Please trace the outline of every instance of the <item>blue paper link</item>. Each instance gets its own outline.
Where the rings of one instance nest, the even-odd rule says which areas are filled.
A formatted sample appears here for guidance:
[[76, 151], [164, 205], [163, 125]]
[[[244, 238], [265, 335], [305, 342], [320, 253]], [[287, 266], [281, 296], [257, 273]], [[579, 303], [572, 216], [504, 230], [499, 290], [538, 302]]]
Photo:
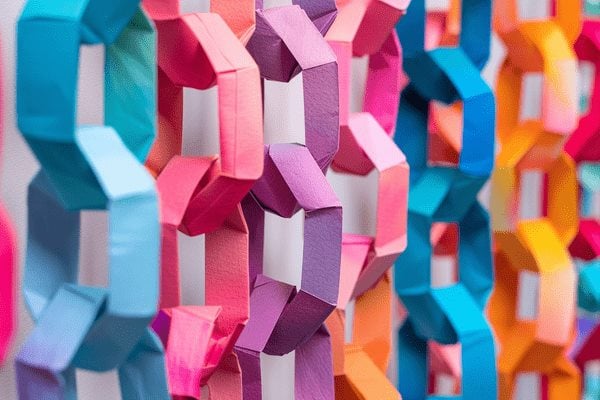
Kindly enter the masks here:
[[[497, 398], [497, 383], [494, 342], [490, 327], [484, 315], [484, 309], [493, 284], [493, 276], [489, 216], [477, 200], [477, 195], [493, 169], [495, 125], [495, 105], [493, 93], [479, 74], [489, 55], [491, 0], [462, 0], [462, 26], [459, 47], [424, 51], [425, 19], [426, 13], [424, 1], [417, 0], [412, 2], [405, 17], [398, 23], [397, 28], [403, 47], [405, 71], [411, 81], [402, 93], [395, 140], [406, 156], [411, 168], [408, 216], [408, 247], [395, 264], [395, 289], [408, 311], [408, 317], [399, 333], [399, 388], [404, 400], [439, 399], [491, 400]], [[429, 103], [432, 99], [449, 104], [459, 100], [463, 103], [462, 147], [457, 168], [428, 166], [428, 131]], [[442, 344], [461, 343], [462, 359], [462, 394], [449, 396], [428, 395], [427, 340], [434, 340]], [[431, 262], [433, 251], [430, 236], [432, 225], [436, 222], [457, 222], [459, 229], [458, 264], [458, 282], [443, 288], [431, 288]]]
[[[19, 127], [43, 168], [30, 184], [28, 200], [28, 241], [23, 287], [26, 304], [37, 324], [16, 358], [19, 399], [76, 399], [75, 367], [101, 372], [118, 368], [123, 399], [170, 399], [167, 388], [162, 344], [148, 326], [155, 315], [158, 299], [160, 228], [158, 218], [158, 201], [154, 181], [142, 165], [155, 137], [156, 92], [155, 37], [152, 26], [139, 8], [139, 0], [29, 0], [18, 23], [17, 106]], [[109, 285], [105, 289], [77, 285], [80, 224], [79, 211], [90, 209], [108, 210], [109, 215]], [[75, 126], [76, 92], [80, 44], [106, 44], [105, 89], [105, 122], [111, 126]]]
[[[461, 0], [461, 30], [459, 40], [459, 45], [464, 51], [474, 67], [481, 70], [487, 62], [490, 52], [492, 4], [490, 0]], [[426, 4], [425, 0], [412, 0], [405, 15], [396, 26], [396, 30], [399, 36], [402, 45], [403, 55], [405, 65], [415, 63], [415, 56], [419, 57], [424, 52], [425, 46], [425, 36]]]

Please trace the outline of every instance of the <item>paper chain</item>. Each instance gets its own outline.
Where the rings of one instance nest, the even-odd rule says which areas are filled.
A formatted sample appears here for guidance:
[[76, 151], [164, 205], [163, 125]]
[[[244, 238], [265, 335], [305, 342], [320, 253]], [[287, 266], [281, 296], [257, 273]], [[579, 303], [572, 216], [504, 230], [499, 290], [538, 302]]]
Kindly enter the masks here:
[[[407, 5], [404, 1], [387, 2], [373, 1], [366, 6], [356, 1], [340, 7], [335, 22], [326, 37], [337, 57], [340, 80], [340, 148], [333, 162], [333, 170], [355, 176], [366, 175], [375, 169], [379, 173], [378, 184], [375, 237], [343, 233], [340, 287], [336, 310], [327, 321], [332, 338], [336, 398], [351, 399], [399, 399], [400, 395], [385, 375], [391, 352], [392, 313], [391, 282], [387, 272], [397, 257], [406, 247], [406, 225], [407, 193], [409, 169], [404, 156], [390, 138], [394, 133], [400, 89], [401, 53], [399, 41], [393, 28], [399, 18], [405, 13]], [[350, 113], [351, 62], [353, 56], [369, 55], [369, 65], [362, 112]], [[345, 310], [350, 300], [355, 300], [352, 341], [346, 345], [344, 338]], [[369, 29], [368, 21], [377, 17], [381, 25], [377, 31]]]
[[[16, 361], [19, 397], [23, 399], [63, 399], [76, 397], [75, 368], [103, 371], [118, 368], [122, 396], [127, 399], [168, 398], [164, 372], [164, 358], [161, 343], [148, 326], [155, 314], [158, 297], [160, 231], [157, 193], [151, 177], [142, 166], [155, 136], [155, 76], [154, 30], [134, 0], [113, 2], [94, 0], [64, 3], [34, 0], [27, 3], [18, 24], [17, 106], [19, 127], [42, 168], [30, 185], [28, 196], [28, 233], [23, 288], [25, 301], [37, 325], [18, 353]], [[77, 283], [80, 220], [79, 210], [104, 209], [109, 213], [109, 284], [107, 288], [88, 287]], [[76, 87], [81, 44], [102, 44], [106, 46], [105, 89], [105, 126], [76, 126]]]
[[[447, 397], [428, 396], [428, 340], [443, 344], [461, 343], [462, 361], [462, 399], [494, 399], [496, 391], [496, 373], [492, 332], [483, 314], [493, 277], [488, 214], [479, 203], [476, 196], [492, 170], [494, 155], [494, 96], [479, 72], [487, 60], [489, 49], [491, 2], [487, 0], [463, 0], [461, 6], [461, 26], [457, 46], [433, 48], [425, 43], [425, 1], [413, 0], [405, 16], [396, 27], [402, 43], [405, 71], [410, 81], [402, 92], [395, 141], [404, 152], [411, 167], [408, 213], [408, 247], [395, 264], [395, 289], [409, 313], [398, 335], [399, 387], [404, 400]], [[456, 166], [431, 165], [428, 161], [428, 120], [431, 116], [429, 105], [431, 99], [449, 104], [462, 102], [462, 120], [457, 128], [463, 144]], [[431, 264], [434, 251], [431, 239], [432, 232], [439, 223], [458, 224], [457, 282], [445, 287], [436, 288], [431, 286]]]
[[[290, 6], [264, 9], [262, 0], [212, 0], [210, 13], [181, 14], [179, 0], [28, 0], [20, 18], [17, 35], [17, 125], [42, 168], [29, 185], [27, 246], [23, 283], [24, 300], [36, 324], [15, 358], [19, 399], [77, 399], [75, 368], [100, 371], [117, 369], [123, 399], [200, 399], [205, 386], [211, 399], [262, 399], [260, 354], [283, 355], [295, 351], [295, 399], [411, 400], [456, 398], [484, 400], [513, 398], [518, 373], [535, 372], [544, 376], [543, 389], [549, 400], [578, 398], [583, 382], [586, 397], [600, 393], [594, 377], [580, 378], [587, 362], [599, 359], [600, 328], [588, 314], [577, 320], [576, 305], [590, 313], [600, 312], [600, 227], [592, 209], [600, 172], [600, 22], [583, 19], [578, 1], [553, 0], [552, 16], [545, 20], [520, 21], [515, 1], [467, 0], [452, 0], [448, 12], [426, 12], [425, 0], [293, 0]], [[301, 282], [298, 288], [263, 275], [266, 212], [287, 218], [304, 211], [304, 241]], [[263, 144], [264, 80], [287, 82], [302, 72], [305, 144]], [[220, 154], [207, 156], [183, 155], [183, 88], [204, 90], [217, 86]], [[342, 231], [342, 206], [326, 177], [329, 169], [356, 177], [378, 172], [374, 236]], [[109, 217], [109, 286], [103, 289], [77, 283], [81, 210], [107, 210]], [[76, 126], [79, 46], [97, 44], [106, 48], [103, 126]], [[190, 236], [205, 235], [205, 306], [182, 305], [177, 231]], [[14, 234], [1, 207], [0, 362], [6, 354], [13, 329]], [[545, 172], [543, 216], [522, 220], [518, 213], [523, 173], [534, 168]], [[529, 72], [543, 73], [541, 118], [520, 121], [522, 79]], [[540, 276], [536, 319], [523, 321], [516, 316], [520, 272], [531, 271]], [[494, 95], [480, 74], [489, 57], [491, 25], [507, 48]], [[392, 287], [408, 312], [398, 334], [398, 388], [386, 376], [391, 354], [394, 298]], [[595, 64], [595, 79], [587, 113], [580, 119], [576, 84], [578, 59]], [[362, 112], [350, 112], [353, 57], [369, 57]], [[456, 281], [439, 288], [431, 285], [435, 256], [454, 258]], [[433, 378], [449, 373], [455, 380], [454, 395], [439, 395]], [[477, 194], [491, 176], [491, 225]], [[345, 343], [346, 310], [354, 303], [351, 342]], [[573, 258], [580, 260], [579, 284]]]
[[[580, 260], [582, 266], [579, 273], [578, 296], [579, 307], [591, 313], [600, 312], [600, 227], [597, 216], [591, 215], [593, 196], [600, 191], [598, 180], [600, 176], [599, 164], [600, 160], [600, 120], [598, 116], [600, 109], [600, 21], [590, 19], [583, 22], [581, 34], [575, 43], [575, 50], [580, 61], [592, 62], [595, 69], [591, 94], [589, 99], [587, 113], [579, 120], [579, 124], [565, 145], [565, 151], [572, 157], [579, 167], [579, 191], [580, 201], [579, 205], [580, 219], [578, 232], [569, 249], [573, 257]], [[592, 318], [584, 316], [579, 319], [577, 344], [570, 352], [580, 370], [585, 372], [586, 362], [600, 358], [598, 350], [600, 343], [600, 329]], [[594, 398], [600, 395], [597, 378], [586, 374], [584, 388], [585, 398]]]

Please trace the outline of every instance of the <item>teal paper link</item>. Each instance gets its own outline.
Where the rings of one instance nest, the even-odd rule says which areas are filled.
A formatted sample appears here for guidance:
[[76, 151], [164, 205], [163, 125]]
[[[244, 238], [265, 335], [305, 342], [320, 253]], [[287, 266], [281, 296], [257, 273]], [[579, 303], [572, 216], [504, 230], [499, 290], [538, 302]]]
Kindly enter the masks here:
[[[459, 156], [458, 169], [469, 175], [484, 177], [488, 177], [493, 169], [494, 159], [495, 115], [495, 102], [493, 92], [481, 76], [479, 70], [473, 66], [461, 48], [439, 48], [422, 54], [419, 60], [420, 67], [410, 75], [411, 85], [420, 95], [430, 100], [436, 100], [449, 104], [459, 98], [463, 103], [463, 134], [462, 149]], [[426, 151], [425, 147], [420, 151]]]
[[118, 367], [123, 399], [169, 399], [165, 377], [163, 350], [160, 342], [148, 327], [155, 314], [158, 295], [159, 233], [157, 196], [153, 179], [128, 150], [114, 130], [108, 127], [81, 127], [76, 133], [76, 143], [102, 187], [105, 200], [104, 207], [109, 213], [109, 285], [106, 289], [77, 285], [80, 220], [78, 212], [65, 210], [54, 187], [42, 169], [30, 185], [28, 200], [29, 219], [27, 251], [23, 286], [26, 303], [37, 325], [21, 349], [16, 359], [19, 396], [21, 400], [54, 399], [76, 399], [74, 367], [103, 372]]
[[[155, 137], [156, 93], [156, 43], [154, 29], [139, 7], [139, 0], [29, 0], [18, 23], [17, 54], [17, 106], [19, 127], [43, 169], [30, 185], [28, 246], [23, 287], [26, 303], [37, 325], [17, 356], [17, 376], [20, 399], [76, 399], [74, 368], [102, 371], [118, 368], [122, 394], [125, 399], [168, 399], [163, 350], [160, 342], [147, 326], [155, 315], [158, 298], [159, 260], [159, 233], [157, 195], [153, 180], [142, 165]], [[77, 284], [79, 241], [79, 210], [106, 209], [109, 213], [109, 287], [93, 288]], [[111, 126], [75, 127], [79, 49], [81, 44], [106, 44], [105, 87], [105, 123]]]
[[156, 42], [153, 27], [138, 6], [140, 0], [95, 0], [61, 1], [31, 0], [26, 4], [18, 24], [17, 55], [17, 111], [19, 128], [50, 179], [57, 189], [60, 198], [68, 209], [102, 208], [102, 190], [80, 150], [73, 145], [76, 126], [76, 106], [80, 44], [101, 43], [106, 44], [105, 93], [105, 124], [115, 128], [129, 149], [140, 162], [144, 162], [155, 136], [156, 94]]
[[597, 0], [585, 0], [584, 8], [586, 16], [587, 15], [592, 16], [596, 16], [600, 15], [600, 2]]
[[[459, 44], [473, 65], [480, 71], [485, 65], [489, 57], [491, 40], [491, 0], [461, 0], [461, 30], [459, 40]], [[401, 42], [405, 68], [408, 73], [412, 69], [416, 70], [420, 67], [417, 58], [425, 52], [425, 33], [426, 11], [425, 0], [412, 0], [405, 15], [395, 27]]]
[[600, 376], [593, 373], [585, 373], [585, 383], [584, 392], [582, 400], [597, 400], [600, 396]]
[[578, 290], [578, 306], [587, 311], [595, 313], [600, 312], [600, 259], [595, 260], [587, 263], [582, 263], [579, 275]]
[[[483, 310], [491, 289], [493, 280], [489, 217], [473, 196], [483, 184], [483, 179], [466, 178], [460, 171], [447, 168], [431, 168], [424, 173], [417, 185], [410, 193], [408, 234], [411, 239], [408, 247], [395, 264], [395, 287], [409, 313], [407, 321], [399, 333], [399, 388], [404, 399], [411, 400], [446, 398], [437, 396], [427, 396], [427, 340], [434, 340], [443, 344], [461, 342], [462, 361], [462, 399], [495, 399], [497, 394], [494, 343], [491, 330], [483, 314]], [[468, 210], [461, 214], [454, 214], [459, 226], [458, 274], [461, 281], [447, 288], [431, 288], [431, 258], [433, 249], [430, 240], [431, 225], [436, 221], [452, 222], [450, 211], [461, 211], [466, 207], [455, 208], [456, 202], [449, 202], [449, 210], [445, 210], [446, 200], [453, 190], [463, 194]]]

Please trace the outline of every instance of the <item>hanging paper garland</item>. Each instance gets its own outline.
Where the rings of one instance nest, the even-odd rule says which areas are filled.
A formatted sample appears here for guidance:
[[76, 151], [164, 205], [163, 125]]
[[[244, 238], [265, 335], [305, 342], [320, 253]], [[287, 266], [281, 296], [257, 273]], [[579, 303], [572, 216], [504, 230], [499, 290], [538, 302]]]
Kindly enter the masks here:
[[[566, 352], [575, 334], [575, 270], [567, 249], [577, 230], [577, 211], [576, 174], [574, 162], [562, 149], [565, 140], [575, 129], [578, 121], [576, 84], [577, 65], [572, 45], [579, 34], [580, 20], [579, 2], [557, 1], [554, 8], [554, 16], [546, 20], [518, 21], [515, 0], [496, 4], [494, 21], [496, 29], [507, 47], [507, 56], [500, 71], [497, 85], [498, 107], [498, 136], [501, 147], [492, 183], [491, 207], [493, 211], [496, 246], [496, 284], [490, 305], [490, 317], [502, 349], [498, 361], [501, 399], [512, 399], [518, 372], [536, 372], [545, 376], [546, 380], [543, 390], [548, 399], [578, 398], [580, 377], [576, 367], [568, 358]], [[529, 169], [537, 169], [545, 173], [547, 189], [543, 216], [535, 219], [521, 219], [516, 211], [522, 192], [522, 173]], [[543, 76], [541, 115], [539, 120], [520, 120], [522, 80], [525, 73], [541, 72]], [[515, 310], [521, 270], [538, 273], [537, 314], [533, 320], [517, 320]]]
[[[158, 297], [159, 259], [159, 230], [157, 197], [152, 178], [142, 166], [154, 137], [155, 93], [155, 72], [154, 31], [135, 0], [111, 2], [93, 0], [64, 3], [32, 0], [25, 6], [18, 25], [17, 107], [19, 128], [43, 168], [30, 184], [28, 199], [28, 231], [23, 294], [36, 326], [21, 348], [16, 361], [19, 398], [24, 399], [60, 399], [76, 397], [75, 367], [102, 372], [118, 368], [122, 396], [127, 399], [167, 399], [162, 346], [148, 326], [155, 314]], [[105, 288], [82, 286], [77, 281], [80, 221], [79, 210], [103, 209], [109, 212], [109, 285]], [[76, 94], [80, 44], [106, 44], [105, 87], [105, 126], [76, 126]]]
[[[391, 351], [392, 315], [391, 279], [387, 272], [397, 257], [406, 248], [406, 212], [408, 177], [408, 165], [404, 156], [390, 138], [394, 131], [399, 102], [401, 71], [401, 53], [399, 41], [393, 28], [406, 9], [406, 1], [385, 2], [379, 1], [351, 1], [340, 7], [337, 18], [326, 37], [337, 57], [340, 82], [340, 147], [332, 166], [335, 171], [350, 175], [363, 176], [376, 169], [378, 173], [378, 186], [375, 237], [348, 233], [343, 235], [340, 287], [336, 312], [326, 321], [332, 337], [336, 394], [337, 399], [399, 399], [400, 395], [386, 376]], [[362, 113], [350, 113], [351, 64], [353, 56], [360, 56], [369, 54], [369, 65]], [[344, 343], [345, 310], [349, 302], [355, 300], [352, 343]]]
[[[399, 386], [403, 399], [443, 398], [435, 395], [428, 396], [427, 370], [428, 340], [442, 344], [460, 343], [462, 360], [462, 399], [494, 399], [496, 395], [496, 371], [492, 333], [483, 313], [493, 278], [488, 214], [477, 201], [477, 195], [492, 170], [494, 155], [494, 96], [479, 72], [489, 57], [491, 2], [484, 0], [463, 0], [461, 6], [461, 28], [457, 47], [443, 47], [426, 50], [425, 1], [412, 1], [405, 17], [396, 25], [403, 49], [405, 71], [410, 81], [402, 93], [395, 140], [406, 156], [411, 168], [408, 214], [408, 247], [395, 264], [395, 288], [409, 314], [399, 333], [398, 344]], [[432, 99], [447, 104], [462, 102], [462, 123], [458, 126], [462, 144], [456, 166], [433, 166], [428, 163], [428, 134], [429, 104]], [[458, 224], [457, 283], [437, 288], [431, 287], [432, 230], [438, 222]]]

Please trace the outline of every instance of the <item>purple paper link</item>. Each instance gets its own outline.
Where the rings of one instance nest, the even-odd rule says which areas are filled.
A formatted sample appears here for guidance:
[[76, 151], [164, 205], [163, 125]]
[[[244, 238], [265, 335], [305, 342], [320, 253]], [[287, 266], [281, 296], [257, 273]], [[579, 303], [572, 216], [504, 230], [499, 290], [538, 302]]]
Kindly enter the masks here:
[[[274, 166], [280, 173], [291, 192], [301, 208], [308, 212], [328, 208], [339, 208], [341, 211], [341, 204], [331, 186], [326, 179], [305, 146], [294, 144], [274, 144], [269, 146], [269, 156], [273, 162]], [[331, 240], [334, 248], [339, 247], [341, 253], [341, 238], [338, 246], [336, 241]], [[256, 196], [262, 203], [264, 200], [262, 196]], [[341, 230], [341, 213], [339, 222]], [[274, 211], [280, 215], [278, 210]]]
[[262, 400], [262, 384], [260, 364], [260, 352], [240, 348], [236, 348], [235, 351], [238, 358], [242, 373], [243, 396], [243, 400]]
[[[278, 321], [264, 350], [268, 354], [284, 355], [309, 339], [320, 326], [335, 307], [337, 301], [341, 255], [342, 227], [342, 210], [338, 199], [306, 147], [296, 144], [274, 144], [269, 147], [268, 154], [270, 161], [266, 161], [266, 173], [252, 190], [254, 197], [264, 206], [277, 213], [289, 212], [289, 207], [283, 210], [277, 209], [283, 204], [288, 204], [290, 194], [300, 207], [305, 210], [304, 235], [304, 251], [302, 273], [301, 290], [287, 305]], [[280, 187], [282, 179], [290, 190], [284, 191], [272, 191], [271, 186]], [[270, 169], [277, 169], [278, 175]], [[262, 251], [259, 247], [253, 251]], [[252, 314], [256, 311], [251, 306]]]
[[[283, 177], [271, 158], [269, 153], [270, 145], [266, 145], [266, 156], [264, 162], [264, 168], [262, 177], [256, 182], [252, 188], [252, 192], [256, 200], [260, 205], [264, 209], [285, 218], [292, 216], [301, 208]], [[262, 252], [262, 246], [260, 251]]]
[[[337, 61], [335, 55], [321, 34], [311, 22], [305, 12], [297, 6], [268, 9], [257, 12], [256, 30], [247, 47], [259, 66], [263, 78], [277, 81], [288, 82], [301, 71], [303, 72], [306, 144], [322, 171], [326, 170], [338, 149], [339, 131], [339, 101]], [[310, 47], [305, 45], [311, 43]]]
[[323, 36], [325, 35], [333, 23], [337, 15], [337, 9], [335, 0], [293, 0], [293, 4], [301, 7], [306, 13], [310, 19]]
[[16, 369], [19, 398], [23, 400], [62, 400], [66, 398], [71, 398], [75, 390], [75, 382], [74, 369], [71, 365], [74, 357], [95, 320], [99, 310], [106, 298], [106, 291], [98, 288], [84, 288], [65, 284], [60, 288], [47, 306], [33, 331], [21, 349], [16, 358]]
[[242, 332], [236, 343], [235, 347], [258, 352], [262, 352], [279, 318], [287, 304], [295, 293], [295, 287], [290, 285], [276, 281], [263, 275], [258, 275], [255, 282], [254, 288], [250, 297], [250, 318], [245, 328]]
[[300, 72], [298, 64], [284, 42], [274, 31], [270, 24], [269, 17], [273, 18], [277, 18], [277, 8], [256, 12], [256, 22], [255, 31], [246, 46], [247, 49], [259, 66], [261, 77], [270, 80], [282, 82], [289, 82], [296, 75]]
[[295, 358], [295, 400], [310, 400], [314, 399], [331, 400], [335, 398], [333, 365], [331, 343], [330, 336], [324, 324], [317, 331], [310, 339], [310, 340], [296, 349]]
[[[301, 7], [306, 13], [310, 19], [323, 36], [327, 32], [334, 21], [337, 14], [337, 9], [335, 0], [293, 0], [293, 4]], [[255, 9], [259, 11], [264, 9], [264, 4], [263, 0], [255, 0]]]
[[[303, 72], [306, 142], [308, 148], [322, 171], [326, 169], [338, 150], [339, 128], [339, 84], [337, 63], [335, 54], [316, 28], [305, 18], [301, 17], [302, 12], [296, 7], [288, 7], [277, 10], [277, 16], [269, 15], [268, 20], [273, 30], [283, 41]], [[305, 44], [312, 43], [311, 47]]]
[[304, 224], [304, 237], [303, 266], [301, 284], [302, 290], [331, 305], [336, 305], [338, 296], [341, 256], [342, 228], [341, 224], [342, 218], [342, 208], [325, 208], [306, 212]]
[[302, 290], [301, 289], [284, 310], [274, 329], [272, 334], [264, 350], [265, 354], [276, 355], [284, 355], [294, 350], [299, 346], [307, 342], [311, 337], [319, 328], [325, 320], [335, 308], [335, 306], [313, 296]]
[[265, 212], [250, 193], [242, 201], [242, 207], [248, 228], [249, 234], [249, 280], [250, 290], [254, 286], [256, 277], [263, 272], [263, 264], [264, 232], [264, 226], [265, 222], [264, 218]]
[[338, 70], [336, 62], [303, 70], [303, 88], [305, 107], [305, 142], [322, 171], [325, 171], [335, 156], [339, 147], [339, 93], [337, 84], [338, 80]]
[[306, 213], [304, 232], [305, 236], [301, 290], [285, 308], [264, 350], [268, 354], [282, 355], [288, 353], [309, 339], [333, 310], [337, 301], [340, 259], [339, 253], [331, 243], [341, 242], [341, 229], [337, 222], [341, 221], [341, 210], [336, 208], [330, 208]]

